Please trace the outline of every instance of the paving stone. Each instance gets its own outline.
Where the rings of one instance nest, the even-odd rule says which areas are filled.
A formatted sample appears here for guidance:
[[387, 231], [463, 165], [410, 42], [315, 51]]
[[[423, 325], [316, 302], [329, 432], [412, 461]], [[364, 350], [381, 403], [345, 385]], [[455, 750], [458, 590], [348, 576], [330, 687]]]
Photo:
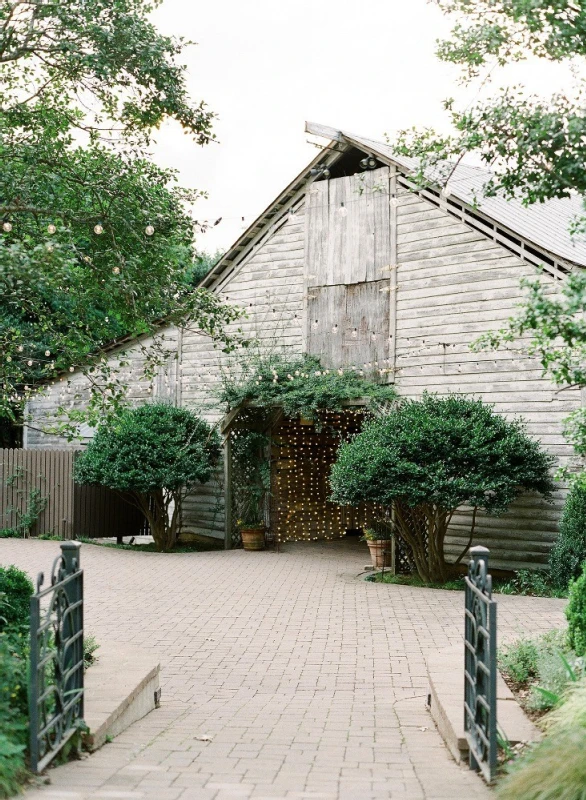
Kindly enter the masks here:
[[[350, 539], [338, 542], [288, 544], [280, 554], [231, 552], [152, 554], [81, 545], [86, 589], [85, 629], [100, 641], [131, 643], [150, 651], [162, 662], [162, 707], [138, 722], [90, 758], [49, 771], [54, 784], [29, 790], [25, 800], [224, 800], [228, 798], [372, 800], [486, 800], [491, 794], [479, 777], [453, 762], [423, 704], [427, 693], [425, 657], [444, 648], [462, 644], [463, 593], [368, 583], [358, 579], [364, 560], [364, 545]], [[563, 601], [540, 598], [500, 596], [498, 609], [500, 642], [513, 640], [528, 629], [536, 633], [564, 625]], [[56, 542], [0, 539], [0, 562], [24, 567], [32, 577], [48, 569], [59, 549]]]

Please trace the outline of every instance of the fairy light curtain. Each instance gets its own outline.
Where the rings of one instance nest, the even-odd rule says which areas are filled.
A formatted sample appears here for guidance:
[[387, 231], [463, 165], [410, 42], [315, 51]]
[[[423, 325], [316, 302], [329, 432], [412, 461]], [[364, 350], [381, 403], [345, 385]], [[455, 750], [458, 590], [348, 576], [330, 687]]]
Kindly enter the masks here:
[[329, 476], [340, 442], [360, 429], [364, 416], [363, 410], [350, 410], [340, 413], [323, 413], [322, 425], [309, 424], [308, 421], [284, 419], [273, 429], [271, 440], [271, 482], [270, 513], [272, 533], [277, 542], [294, 541], [306, 541], [337, 538], [344, 535], [347, 529], [361, 528], [372, 524], [373, 510], [365, 505], [355, 508], [339, 506], [329, 501]]

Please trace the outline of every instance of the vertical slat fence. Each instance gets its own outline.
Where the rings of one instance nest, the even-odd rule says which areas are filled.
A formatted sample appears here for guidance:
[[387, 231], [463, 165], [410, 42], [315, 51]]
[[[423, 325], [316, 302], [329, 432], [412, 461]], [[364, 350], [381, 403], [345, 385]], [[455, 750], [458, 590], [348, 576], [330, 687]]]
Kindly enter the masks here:
[[[74, 463], [79, 451], [71, 450], [44, 450], [0, 449], [0, 529], [15, 528], [24, 536], [53, 535], [68, 539], [80, 537], [97, 538], [135, 536], [149, 533], [148, 526], [142, 513], [121, 494], [96, 486], [81, 486], [74, 483], [73, 476]], [[24, 518], [35, 502], [35, 495], [44, 506], [31, 528], [25, 531]]]

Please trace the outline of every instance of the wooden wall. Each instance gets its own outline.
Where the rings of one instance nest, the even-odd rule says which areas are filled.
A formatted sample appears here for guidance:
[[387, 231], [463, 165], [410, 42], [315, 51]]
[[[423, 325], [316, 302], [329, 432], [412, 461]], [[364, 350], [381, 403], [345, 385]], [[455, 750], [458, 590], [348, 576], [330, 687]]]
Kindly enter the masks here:
[[[442, 394], [451, 391], [481, 396], [503, 414], [525, 416], [529, 429], [562, 464], [571, 459], [571, 450], [562, 436], [562, 420], [581, 403], [578, 391], [557, 392], [551, 382], [541, 377], [538, 364], [513, 351], [472, 353], [468, 347], [480, 333], [499, 327], [514, 311], [521, 298], [519, 283], [521, 276], [536, 276], [535, 268], [405, 188], [397, 190], [398, 206], [389, 208], [389, 191], [372, 190], [383, 183], [378, 172], [393, 186], [393, 171], [386, 168], [363, 178], [340, 178], [311, 186], [317, 193], [307, 195], [308, 221], [306, 230], [303, 205], [291, 216], [276, 223], [224, 283], [220, 277], [213, 289], [230, 302], [240, 304], [248, 314], [240, 327], [266, 351], [302, 352], [308, 348], [347, 366], [381, 360], [374, 350], [358, 357], [352, 347], [337, 347], [329, 334], [342, 316], [348, 321], [347, 301], [323, 302], [324, 290], [352, 294], [343, 281], [350, 280], [358, 293], [378, 280], [375, 320], [371, 319], [374, 303], [361, 303], [364, 335], [376, 330], [395, 332], [392, 355], [399, 394], [418, 397], [424, 389]], [[176, 342], [178, 362], [175, 372], [153, 386], [143, 385], [138, 355], [130, 374], [135, 401], [164, 396], [195, 410], [214, 423], [220, 417], [218, 398], [223, 372], [238, 372], [240, 353], [224, 356], [203, 336], [192, 329], [180, 332], [169, 329], [164, 333]], [[552, 506], [525, 496], [507, 516], [481, 519], [476, 541], [492, 548], [494, 566], [516, 568], [544, 562], [555, 536], [563, 495], [561, 490]], [[185, 502], [184, 535], [224, 536], [223, 481], [220, 475]], [[30, 404], [33, 420], [46, 418], [68, 394], [63, 382]], [[464, 513], [455, 518], [447, 548], [454, 556], [465, 538], [469, 517]], [[26, 447], [64, 446], [64, 442], [48, 438], [28, 428]], [[337, 215], [335, 238], [325, 240], [323, 233], [330, 226], [332, 201]], [[389, 259], [399, 261], [388, 280], [385, 247], [390, 247]], [[361, 195], [359, 183], [367, 180], [369, 195]], [[311, 328], [316, 319], [325, 321], [323, 329]], [[348, 215], [338, 215], [342, 201], [348, 209]], [[314, 302], [322, 305], [316, 318]], [[389, 283], [390, 293], [379, 292]], [[329, 204], [324, 211], [324, 192]]]
[[[425, 390], [439, 393], [456, 392], [477, 396], [495, 405], [495, 410], [508, 416], [522, 415], [527, 421], [529, 431], [564, 465], [572, 458], [572, 450], [562, 435], [563, 419], [580, 405], [579, 391], [573, 390], [558, 392], [550, 380], [543, 378], [537, 361], [523, 356], [520, 352], [503, 350], [472, 353], [469, 346], [481, 333], [499, 328], [513, 315], [521, 299], [519, 282], [522, 277], [536, 277], [536, 269], [429, 203], [404, 189], [399, 192], [398, 220], [397, 371], [396, 385], [400, 395], [417, 397]], [[488, 546], [492, 552], [491, 563], [499, 567], [522, 568], [544, 561], [555, 537], [564, 494], [560, 489], [552, 506], [530, 496], [523, 496], [510, 512], [499, 518], [482, 517], [479, 521], [475, 543]], [[458, 554], [469, 530], [470, 514], [462, 513], [454, 519], [447, 547], [450, 554]], [[546, 275], [544, 279], [555, 290], [554, 281]]]

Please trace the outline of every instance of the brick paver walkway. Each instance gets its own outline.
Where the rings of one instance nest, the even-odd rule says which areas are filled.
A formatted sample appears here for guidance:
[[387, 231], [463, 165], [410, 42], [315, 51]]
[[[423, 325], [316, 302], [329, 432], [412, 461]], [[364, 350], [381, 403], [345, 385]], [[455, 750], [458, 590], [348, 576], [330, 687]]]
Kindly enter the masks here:
[[[365, 545], [350, 541], [289, 545], [284, 553], [246, 553], [242, 551], [162, 555], [82, 546], [82, 559], [86, 572], [86, 629], [99, 639], [133, 643], [156, 652], [162, 663], [163, 705], [88, 759], [49, 771], [51, 784], [26, 794], [27, 800], [227, 800], [231, 798], [279, 798], [361, 800], [389, 798], [396, 800], [472, 800], [491, 796], [479, 778], [451, 761], [424, 706], [427, 685], [424, 658], [428, 652], [462, 641], [462, 593], [366, 583], [356, 578], [367, 561]], [[532, 633], [563, 625], [563, 601], [503, 596], [499, 601], [500, 634], [511, 638], [529, 629]], [[59, 547], [56, 542], [0, 540], [0, 563], [15, 563], [32, 574], [48, 569]]]

